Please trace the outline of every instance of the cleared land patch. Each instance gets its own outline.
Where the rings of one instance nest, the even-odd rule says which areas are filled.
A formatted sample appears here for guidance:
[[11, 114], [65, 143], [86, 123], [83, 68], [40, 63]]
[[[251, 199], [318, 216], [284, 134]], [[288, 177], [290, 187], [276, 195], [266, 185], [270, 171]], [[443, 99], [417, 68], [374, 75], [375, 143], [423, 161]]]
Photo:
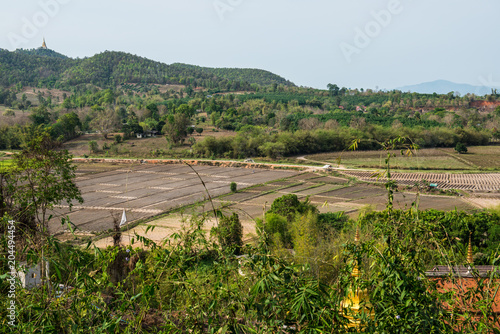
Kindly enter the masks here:
[[[206, 191], [196, 173], [189, 167], [185, 165], [162, 165], [136, 164], [118, 165], [81, 164], [76, 182], [82, 192], [83, 204], [75, 203], [72, 211], [66, 206], [57, 207], [52, 213], [55, 218], [69, 216], [70, 220], [81, 230], [89, 232], [98, 232], [107, 230], [112, 228], [113, 216], [120, 221], [123, 209], [127, 211], [128, 222], [153, 216], [169, 210], [198, 202], [208, 198]], [[227, 182], [220, 183], [221, 179], [228, 177], [237, 184], [240, 189], [248, 185], [254, 185], [294, 175], [298, 172], [257, 169], [203, 166], [194, 166], [195, 170], [200, 174], [210, 195], [215, 197], [231, 192]], [[49, 226], [51, 233], [60, 232], [66, 228], [58, 223], [59, 219], [53, 219]]]
[[[357, 216], [359, 211], [368, 206], [378, 210], [385, 209], [387, 201], [387, 192], [382, 186], [360, 183], [349, 186], [347, 179], [316, 172], [278, 171], [274, 170], [204, 166], [194, 166], [204, 181], [213, 201], [195, 205], [152, 221], [140, 224], [124, 234], [123, 243], [129, 243], [134, 233], [159, 241], [180, 230], [192, 213], [206, 213], [210, 215], [213, 208], [223, 208], [224, 213], [237, 212], [243, 225], [244, 240], [255, 236], [255, 219], [262, 218], [264, 213], [269, 210], [274, 200], [286, 194], [296, 194], [301, 201], [307, 199], [317, 206], [320, 212], [334, 212], [343, 211], [353, 217]], [[82, 164], [78, 171], [86, 170], [79, 178], [78, 183], [82, 190], [85, 201], [83, 205], [76, 204], [72, 212], [62, 207], [53, 213], [60, 216], [68, 216], [82, 231], [93, 232], [105, 231], [112, 227], [113, 216], [120, 220], [122, 211], [126, 209], [128, 221], [151, 217], [175, 208], [197, 203], [208, 198], [207, 194], [198, 177], [187, 165], [166, 165], [134, 164], [123, 166], [108, 165], [107, 169], [89, 164]], [[394, 196], [394, 208], [410, 208], [416, 202], [421, 209], [435, 208], [441, 210], [474, 210], [478, 206], [459, 197], [419, 195], [418, 199], [415, 193], [398, 192]], [[228, 184], [219, 182], [228, 177], [238, 185], [239, 192], [231, 193]], [[210, 217], [204, 229], [207, 233], [216, 221]], [[56, 232], [65, 229], [54, 221], [50, 230]], [[97, 243], [102, 246], [111, 244], [112, 240], [108, 237]], [[155, 226], [154, 231], [146, 233], [148, 226]], [[251, 188], [245, 189], [239, 184], [251, 184]]]

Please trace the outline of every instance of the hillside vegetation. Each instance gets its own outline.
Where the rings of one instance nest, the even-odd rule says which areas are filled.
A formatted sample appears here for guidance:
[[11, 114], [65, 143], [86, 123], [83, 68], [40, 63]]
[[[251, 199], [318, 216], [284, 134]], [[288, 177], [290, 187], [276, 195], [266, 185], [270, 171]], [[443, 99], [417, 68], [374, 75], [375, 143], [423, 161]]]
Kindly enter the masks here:
[[[0, 104], [5, 108], [0, 118], [0, 149], [14, 149], [22, 147], [23, 136], [33, 131], [32, 127], [47, 128], [54, 138], [67, 142], [85, 132], [102, 134], [104, 142], [90, 144], [88, 154], [96, 156], [134, 156], [129, 140], [137, 136], [164, 136], [163, 144], [143, 153], [144, 157], [224, 158], [243, 159], [249, 157], [265, 157], [276, 160], [288, 156], [346, 150], [355, 142], [358, 149], [380, 149], [383, 143], [392, 138], [405, 137], [422, 148], [446, 147], [450, 148], [493, 144], [500, 139], [500, 94], [494, 91], [485, 96], [461, 95], [451, 92], [443, 95], [352, 89], [330, 84], [323, 90], [295, 86], [287, 80], [266, 71], [250, 69], [219, 69], [180, 64], [167, 65], [127, 53], [107, 51], [89, 58], [74, 59], [32, 54], [39, 51], [12, 52], [1, 50], [0, 55]], [[120, 133], [119, 137], [107, 137], [111, 133]], [[224, 130], [225, 136], [215, 135]]]
[[168, 65], [141, 57], [121, 52], [115, 52], [107, 51], [89, 58], [79, 59], [72, 59], [51, 50], [44, 49], [24, 50], [12, 52], [0, 49], [0, 85], [7, 86], [18, 84], [25, 86], [68, 89], [81, 84], [90, 84], [103, 88], [115, 87], [123, 83], [172, 84], [184, 84], [196, 87], [214, 88], [226, 90], [251, 90], [253, 85], [270, 85], [274, 83], [293, 86], [294, 84], [270, 72], [254, 69], [217, 69], [181, 64]]
[[[34, 133], [24, 150], [14, 157], [12, 167], [3, 170], [0, 182], [2, 217], [0, 221], [0, 251], [16, 260], [1, 257], [0, 315], [4, 320], [11, 314], [8, 307], [14, 303], [14, 320], [0, 322], [0, 331], [19, 333], [47, 332], [68, 333], [280, 333], [344, 333], [361, 331], [368, 333], [498, 333], [497, 293], [499, 288], [498, 271], [482, 277], [473, 270], [478, 265], [498, 266], [500, 231], [498, 214], [490, 212], [466, 213], [462, 212], [420, 211], [416, 202], [407, 210], [394, 210], [392, 194], [394, 187], [389, 180], [387, 209], [381, 212], [368, 212], [352, 220], [342, 212], [322, 213], [307, 200], [301, 202], [295, 194], [288, 194], [275, 199], [256, 224], [256, 237], [249, 245], [242, 242], [242, 226], [237, 213], [214, 210], [185, 217], [183, 228], [161, 242], [156, 242], [138, 234], [130, 235], [132, 246], [121, 245], [122, 232], [116, 219], [113, 234], [114, 246], [99, 250], [91, 239], [80, 245], [61, 241], [46, 232], [50, 217], [44, 213], [55, 205], [83, 200], [74, 182], [76, 167], [70, 165], [67, 152], [56, 151], [57, 145], [46, 132]], [[21, 269], [17, 264], [26, 260], [29, 264], [46, 263], [49, 269], [40, 286], [30, 290], [11, 283], [11, 273]], [[425, 273], [435, 266], [471, 266], [468, 284], [449, 292], [442, 289], [442, 284], [462, 284], [458, 277], [449, 275], [436, 280]], [[362, 306], [357, 311], [349, 302], [359, 297]], [[205, 225], [213, 218], [217, 223], [207, 234]], [[63, 222], [72, 232], [71, 222], [64, 218]], [[135, 241], [142, 243], [146, 248], [133, 247]], [[353, 326], [352, 318], [359, 320], [356, 330]], [[17, 192], [5, 191], [15, 188]]]

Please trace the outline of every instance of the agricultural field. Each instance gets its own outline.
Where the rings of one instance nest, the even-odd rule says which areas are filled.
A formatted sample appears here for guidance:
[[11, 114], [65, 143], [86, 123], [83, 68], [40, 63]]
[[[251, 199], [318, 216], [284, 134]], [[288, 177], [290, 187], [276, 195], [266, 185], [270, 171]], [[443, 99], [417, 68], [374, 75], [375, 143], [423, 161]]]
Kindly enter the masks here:
[[[500, 173], [487, 173], [483, 174], [479, 173], [471, 174], [419, 173], [391, 173], [391, 179], [395, 181], [400, 185], [407, 186], [412, 186], [416, 184], [423, 186], [427, 183], [435, 185], [437, 189], [460, 190], [476, 192], [480, 192], [499, 193], [500, 189]], [[383, 177], [379, 174], [375, 172], [359, 171], [354, 171], [342, 171], [342, 174], [349, 176], [354, 177], [366, 182], [387, 182], [387, 178]]]
[[[333, 176], [325, 173], [259, 170], [245, 169], [228, 169], [220, 167], [206, 167], [195, 166], [206, 183], [213, 200], [201, 203], [140, 224], [125, 232], [123, 242], [128, 243], [135, 233], [159, 242], [174, 233], [178, 233], [194, 213], [199, 214], [211, 212], [215, 208], [222, 208], [226, 214], [237, 212], [243, 225], [244, 240], [249, 240], [255, 236], [255, 219], [261, 218], [264, 212], [268, 210], [275, 199], [287, 194], [296, 194], [299, 199], [303, 201], [307, 198], [313, 204], [317, 206], [322, 213], [342, 211], [354, 218], [366, 210], [382, 210], [386, 207], [387, 195], [385, 188], [374, 184], [354, 183], [346, 178]], [[117, 173], [123, 169], [103, 173], [111, 178], [106, 184], [100, 176], [98, 186], [91, 186], [97, 181], [79, 180], [79, 184], [86, 184], [84, 197], [90, 198], [97, 197], [94, 201], [86, 204], [86, 208], [75, 214], [74, 218], [88, 217], [89, 222], [74, 222], [83, 229], [93, 226], [102, 230], [112, 227], [111, 209], [118, 219], [124, 207], [128, 208], [130, 219], [139, 219], [160, 214], [164, 210], [181, 205], [186, 205], [206, 198], [199, 180], [194, 174], [182, 166], [138, 166], [134, 173], [137, 180], [130, 180], [126, 196], [110, 193], [121, 191], [119, 187], [108, 188], [117, 183]], [[475, 209], [474, 205], [458, 197], [421, 195], [418, 200], [419, 209], [460, 210], [471, 211]], [[417, 198], [414, 193], [401, 192], [394, 195], [394, 208], [410, 208]], [[174, 185], [150, 187], [164, 178], [156, 173], [167, 173], [168, 178], [176, 179]], [[227, 177], [231, 175], [230, 179], [238, 183], [239, 191], [235, 193], [229, 193]], [[112, 244], [112, 237], [97, 240], [97, 246], [104, 247]], [[210, 218], [203, 228], [208, 232], [217, 222]], [[180, 189], [166, 189], [174, 186], [178, 183], [183, 185]], [[109, 207], [91, 207], [105, 203]], [[161, 199], [165, 202], [152, 203]], [[105, 224], [97, 219], [107, 220]], [[121, 203], [116, 197], [122, 198]], [[109, 191], [108, 195], [102, 191]]]
[[[411, 156], [402, 156], [400, 151], [390, 151], [394, 155], [390, 160], [391, 168], [396, 169], [418, 170], [425, 171], [439, 170], [452, 172], [457, 171], [496, 170], [500, 169], [500, 146], [496, 145], [484, 146], [469, 147], [467, 154], [459, 154], [455, 152], [453, 148], [436, 148], [422, 149], [417, 151]], [[344, 152], [338, 152], [309, 155], [305, 157], [308, 160], [315, 161], [319, 161], [337, 166], [339, 159], [341, 165], [350, 168], [372, 168], [383, 169], [386, 167], [385, 160], [387, 156], [387, 152], [383, 151], [348, 151]]]
[[114, 219], [120, 220], [123, 210], [126, 209], [128, 222], [149, 218], [170, 210], [206, 200], [209, 196], [218, 196], [230, 192], [229, 184], [236, 181], [238, 188], [243, 188], [295, 175], [295, 171], [279, 171], [260, 169], [231, 168], [204, 166], [195, 166], [195, 171], [186, 165], [179, 164], [171, 165], [160, 165], [133, 163], [129, 164], [112, 164], [88, 163], [78, 165], [76, 182], [82, 193], [84, 204], [74, 202], [72, 211], [68, 206], [59, 206], [51, 213], [55, 218], [49, 225], [50, 233], [59, 233], [66, 228], [59, 223], [61, 217], [68, 217], [77, 227], [79, 232], [90, 233], [98, 233], [112, 228]]

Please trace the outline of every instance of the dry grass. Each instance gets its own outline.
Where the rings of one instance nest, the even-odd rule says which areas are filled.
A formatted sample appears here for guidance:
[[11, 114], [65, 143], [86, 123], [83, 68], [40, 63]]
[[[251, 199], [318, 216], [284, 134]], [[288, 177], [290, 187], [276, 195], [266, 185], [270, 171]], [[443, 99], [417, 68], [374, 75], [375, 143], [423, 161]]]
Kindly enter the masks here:
[[[105, 150], [101, 149], [105, 143], [109, 148], [114, 142], [114, 133], [109, 134], [106, 141], [101, 134], [86, 134], [65, 143], [63, 147], [67, 150], [76, 157], [85, 155], [96, 156], [102, 157], [107, 155], [114, 157], [137, 158], [170, 157], [184, 150], [189, 150], [192, 146], [186, 143], [191, 136], [197, 141], [203, 140], [205, 137], [212, 136], [217, 138], [236, 135], [232, 131], [220, 130], [213, 132], [212, 127], [204, 128], [203, 134], [199, 135], [196, 132], [186, 138], [184, 145], [172, 147], [164, 136], [158, 136], [154, 138], [131, 138], [119, 144], [112, 148]], [[98, 144], [99, 150], [98, 154], [90, 153], [88, 144], [91, 140], [95, 140]]]
[[7, 109], [11, 109], [13, 108], [8, 108], [4, 106], [0, 106], [0, 126], [13, 126], [18, 125], [23, 126], [30, 123], [29, 115], [30, 113], [29, 111], [13, 110], [15, 114], [15, 116], [5, 116], [4, 114]]

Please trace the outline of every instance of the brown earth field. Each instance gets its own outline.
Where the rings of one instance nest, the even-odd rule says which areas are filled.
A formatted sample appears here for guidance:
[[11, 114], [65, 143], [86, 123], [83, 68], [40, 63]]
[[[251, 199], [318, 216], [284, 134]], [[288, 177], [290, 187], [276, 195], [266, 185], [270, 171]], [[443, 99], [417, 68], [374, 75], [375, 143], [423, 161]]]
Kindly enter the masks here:
[[[259, 168], [238, 168], [194, 165], [195, 172], [188, 166], [181, 164], [142, 164], [133, 162], [129, 164], [101, 163], [78, 163], [78, 172], [77, 183], [85, 200], [83, 204], [75, 203], [72, 210], [64, 206], [58, 207], [51, 213], [55, 216], [50, 224], [50, 232], [58, 234], [64, 240], [72, 238], [65, 227], [60, 225], [60, 218], [67, 217], [77, 226], [77, 236], [92, 236], [111, 229], [113, 225], [113, 219], [120, 220], [124, 209], [127, 215], [127, 222], [132, 228], [124, 232], [122, 242], [126, 244], [136, 239], [135, 233], [158, 242], [165, 241], [169, 236], [182, 230], [183, 226], [187, 226], [192, 216], [211, 212], [213, 208], [221, 208], [225, 214], [238, 213], [244, 229], [244, 238], [249, 241], [255, 234], [255, 219], [261, 217], [275, 199], [286, 194], [295, 194], [302, 200], [308, 199], [322, 212], [334, 212], [343, 211], [352, 217], [356, 217], [360, 211], [369, 207], [376, 210], [384, 209], [387, 202], [387, 194], [383, 186], [363, 183], [354, 183], [346, 178], [334, 176], [330, 173], [322, 172], [303, 172], [287, 170], [270, 170]], [[461, 197], [426, 195], [420, 195], [418, 203], [420, 209], [459, 210], [473, 211], [480, 206]], [[409, 208], [417, 199], [414, 193], [400, 192], [395, 194], [394, 203], [395, 208]], [[110, 237], [103, 237], [95, 243], [100, 247], [105, 247], [113, 242]], [[208, 232], [216, 223], [212, 216], [206, 222], [203, 228]], [[237, 182], [238, 191], [231, 194], [229, 187], [230, 182]], [[213, 201], [208, 201], [207, 190]], [[201, 177], [206, 187], [200, 182]]]

